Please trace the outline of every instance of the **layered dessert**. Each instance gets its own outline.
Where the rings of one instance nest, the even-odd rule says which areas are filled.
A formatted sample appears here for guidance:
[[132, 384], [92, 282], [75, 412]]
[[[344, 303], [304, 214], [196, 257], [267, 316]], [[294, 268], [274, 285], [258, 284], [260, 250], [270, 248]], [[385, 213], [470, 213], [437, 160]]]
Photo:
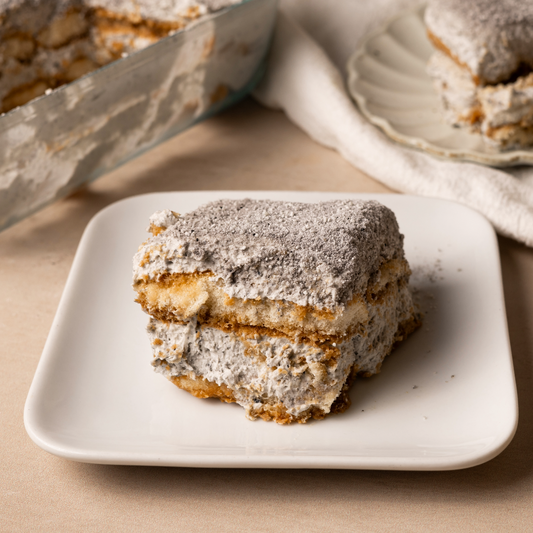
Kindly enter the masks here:
[[489, 146], [502, 150], [532, 146], [533, 139], [533, 3], [516, 0], [495, 1], [491, 0], [474, 0], [467, 2], [460, 0], [431, 0], [425, 14], [425, 20], [429, 37], [437, 49], [428, 63], [428, 71], [440, 96], [444, 111], [444, 119], [452, 125], [467, 128], [471, 131], [480, 134]]
[[61, 0], [54, 1], [40, 0], [0, 0], [0, 112], [4, 113], [119, 58], [146, 47], [172, 32], [182, 29], [188, 24], [204, 15], [240, 1], [240, 0]]
[[152, 366], [174, 384], [200, 398], [216, 397], [226, 402], [236, 402], [245, 408], [248, 417], [286, 423], [320, 419], [333, 412], [341, 412], [349, 406], [348, 390], [357, 375], [369, 376], [379, 372], [382, 362], [396, 343], [402, 340], [419, 325], [408, 285], [410, 270], [403, 251], [403, 239], [392, 211], [375, 201], [335, 201], [312, 204], [244, 199], [212, 202], [182, 216], [168, 210], [157, 212], [150, 219], [151, 237], [141, 245], [134, 258], [133, 285], [142, 308], [150, 315], [148, 334], [153, 352]]

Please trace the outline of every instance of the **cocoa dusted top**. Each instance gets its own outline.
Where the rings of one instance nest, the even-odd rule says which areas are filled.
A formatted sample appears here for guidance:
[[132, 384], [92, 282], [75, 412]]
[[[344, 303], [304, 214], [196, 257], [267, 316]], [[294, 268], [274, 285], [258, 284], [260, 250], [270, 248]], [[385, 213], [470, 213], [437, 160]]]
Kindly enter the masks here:
[[168, 274], [211, 271], [222, 282], [224, 291], [231, 297], [290, 301], [300, 305], [331, 309], [343, 307], [358, 293], [366, 288], [370, 276], [375, 273], [384, 262], [394, 258], [403, 258], [403, 237], [399, 232], [397, 221], [391, 210], [375, 201], [351, 200], [330, 201], [314, 204], [245, 199], [241, 200], [221, 200], [207, 204], [183, 216], [178, 216], [170, 210], [157, 212], [150, 220], [152, 226], [168, 228], [144, 243], [134, 257], [134, 282], [141, 280], [156, 280]]
[[522, 62], [533, 67], [533, 2], [529, 0], [430, 0], [425, 16], [425, 21], [430, 32], [444, 44], [459, 62], [467, 66], [473, 76], [482, 84], [491, 84], [504, 81], [516, 71]]

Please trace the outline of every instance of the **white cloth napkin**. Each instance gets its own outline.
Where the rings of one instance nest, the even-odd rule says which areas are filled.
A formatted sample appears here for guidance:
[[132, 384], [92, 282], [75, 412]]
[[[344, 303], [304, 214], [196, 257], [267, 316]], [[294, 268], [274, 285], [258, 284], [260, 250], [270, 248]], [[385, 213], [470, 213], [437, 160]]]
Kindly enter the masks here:
[[364, 35], [401, 10], [419, 5], [419, 1], [407, 0], [280, 0], [281, 9], [275, 33], [266, 76], [254, 94], [257, 99], [266, 106], [283, 110], [291, 120], [318, 142], [335, 149], [352, 164], [395, 190], [412, 194], [450, 199], [474, 208], [490, 220], [498, 232], [533, 247], [533, 167], [521, 167], [503, 170], [468, 163], [440, 160], [424, 153], [396, 144], [361, 115], [347, 93], [344, 82], [346, 62]]

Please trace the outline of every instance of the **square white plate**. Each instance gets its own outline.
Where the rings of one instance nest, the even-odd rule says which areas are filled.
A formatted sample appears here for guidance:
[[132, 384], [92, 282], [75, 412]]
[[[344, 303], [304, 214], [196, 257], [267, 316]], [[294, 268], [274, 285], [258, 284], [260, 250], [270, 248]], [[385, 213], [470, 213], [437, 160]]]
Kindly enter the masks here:
[[[95, 216], [84, 233], [25, 405], [25, 426], [31, 438], [46, 451], [72, 460], [109, 464], [165, 465], [169, 466], [441, 470], [471, 467], [493, 458], [507, 446], [515, 433], [518, 418], [516, 392], [506, 321], [497, 242], [492, 227], [481, 215], [463, 206], [446, 201], [401, 195], [373, 195], [295, 192], [179, 192], [144, 195], [120, 201]], [[183, 213], [213, 199], [245, 197], [311, 202], [340, 198], [374, 198], [394, 209], [405, 237], [406, 254], [414, 272], [413, 284], [425, 313], [424, 325], [386, 360], [380, 375], [356, 381], [351, 393], [352, 407], [345, 413], [304, 425], [285, 426], [246, 419], [242, 408], [212, 400], [197, 400], [152, 371], [150, 347], [145, 332], [147, 317], [134, 301], [131, 285], [132, 256], [145, 238], [149, 215], [166, 207]]]

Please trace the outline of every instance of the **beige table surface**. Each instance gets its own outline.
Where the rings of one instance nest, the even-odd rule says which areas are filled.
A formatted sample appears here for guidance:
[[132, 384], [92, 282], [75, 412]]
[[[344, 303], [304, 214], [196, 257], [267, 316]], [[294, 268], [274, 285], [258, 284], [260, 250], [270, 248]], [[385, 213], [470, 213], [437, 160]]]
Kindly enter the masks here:
[[0, 531], [60, 532], [65, 531], [156, 531], [259, 532], [269, 531], [335, 532], [364, 531], [533, 531], [533, 250], [501, 237], [500, 243], [507, 313], [519, 396], [520, 420], [515, 439], [499, 457], [479, 467], [453, 472], [320, 471], [306, 470], [232, 470], [107, 466], [75, 463], [50, 455], [33, 444], [23, 428], [23, 406], [83, 229], [94, 214], [107, 205], [128, 196], [153, 191], [236, 189], [323, 190], [361, 192], [387, 192], [386, 188], [349, 165], [336, 153], [314, 143], [279, 113], [266, 110], [249, 100], [224, 114], [197, 126], [76, 193], [0, 234], [0, 400]]

